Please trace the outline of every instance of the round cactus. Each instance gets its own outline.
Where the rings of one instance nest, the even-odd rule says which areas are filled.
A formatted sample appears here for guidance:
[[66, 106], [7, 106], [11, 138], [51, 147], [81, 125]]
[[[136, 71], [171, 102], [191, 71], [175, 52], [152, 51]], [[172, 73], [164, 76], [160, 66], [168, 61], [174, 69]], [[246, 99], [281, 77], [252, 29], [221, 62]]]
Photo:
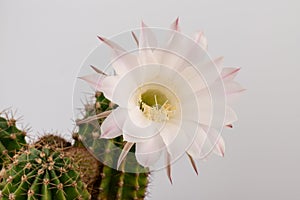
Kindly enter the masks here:
[[10, 163], [11, 157], [15, 155], [15, 153], [21, 149], [22, 147], [26, 145], [25, 137], [27, 132], [19, 130], [16, 126], [16, 120], [12, 118], [10, 119], [9, 120], [8, 115], [4, 116], [6, 117], [0, 117], [0, 153], [1, 151], [0, 158], [0, 171], [2, 168], [4, 164], [4, 167], [6, 163]]
[[20, 152], [13, 157], [13, 162], [11, 163], [6, 171], [5, 177], [2, 183], [2, 187], [0, 193], [0, 199], [8, 200], [37, 199], [48, 200], [55, 199], [59, 200], [90, 199], [90, 195], [87, 190], [85, 185], [81, 180], [80, 173], [76, 170], [78, 169], [77, 165], [73, 163], [72, 159], [66, 157], [64, 153], [58, 149], [54, 149], [47, 145], [37, 148], [36, 145], [27, 148], [27, 149]]
[[51, 134], [46, 134], [39, 138], [37, 142], [35, 142], [37, 148], [42, 147], [46, 145], [51, 146], [51, 148], [57, 148], [61, 149], [72, 146], [70, 145], [72, 144], [62, 137], [57, 135]]
[[64, 151], [66, 155], [67, 156], [73, 159], [76, 164], [78, 165], [81, 176], [82, 181], [87, 184], [87, 188], [90, 193], [93, 196], [96, 192], [97, 194], [97, 190], [95, 190], [94, 186], [98, 180], [100, 172], [100, 167], [101, 163], [84, 147], [80, 147], [72, 146], [74, 147], [66, 148]]

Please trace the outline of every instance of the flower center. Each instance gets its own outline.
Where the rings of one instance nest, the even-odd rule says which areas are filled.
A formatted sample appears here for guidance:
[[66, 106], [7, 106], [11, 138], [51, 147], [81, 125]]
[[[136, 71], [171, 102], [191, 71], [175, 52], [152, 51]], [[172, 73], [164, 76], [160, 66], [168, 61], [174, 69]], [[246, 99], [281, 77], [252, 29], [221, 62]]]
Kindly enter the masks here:
[[155, 84], [150, 84], [140, 88], [139, 97], [139, 101], [138, 101], [140, 109], [147, 118], [153, 121], [159, 122], [163, 122], [168, 120], [171, 118], [170, 117], [174, 116], [176, 109], [176, 103], [174, 103], [174, 98], [176, 101], [176, 96], [172, 93], [166, 88], [162, 86]]

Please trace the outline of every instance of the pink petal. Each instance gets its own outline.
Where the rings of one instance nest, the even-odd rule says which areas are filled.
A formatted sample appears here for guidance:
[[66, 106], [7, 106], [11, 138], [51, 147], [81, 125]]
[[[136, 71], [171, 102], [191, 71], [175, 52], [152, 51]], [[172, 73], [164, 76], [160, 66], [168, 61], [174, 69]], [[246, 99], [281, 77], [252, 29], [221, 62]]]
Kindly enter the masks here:
[[118, 107], [104, 120], [101, 126], [101, 138], [111, 139], [119, 136], [122, 135], [122, 128], [127, 117], [128, 117], [127, 110], [122, 108]]
[[241, 68], [223, 68], [221, 74], [222, 79], [225, 80], [233, 80], [236, 76], [240, 69]]
[[176, 18], [176, 20], [171, 24], [170, 29], [174, 30], [175, 31], [180, 31], [179, 22], [179, 18], [180, 17]]
[[120, 52], [125, 52], [125, 51], [122, 47], [115, 43], [103, 37], [99, 36], [98, 35], [98, 39], [99, 39], [115, 51]]
[[113, 51], [113, 56], [112, 61], [113, 59], [112, 65], [117, 74], [120, 75], [125, 73], [138, 66], [139, 66], [138, 60], [136, 56], [125, 51], [122, 47], [115, 43], [105, 38], [98, 36], [98, 38], [110, 47]]
[[178, 134], [180, 129], [180, 122], [177, 120], [170, 119], [165, 125], [163, 129], [160, 132], [160, 134], [163, 140], [166, 145], [169, 145], [174, 141]]
[[[132, 121], [134, 120], [130, 118], [132, 117], [127, 118], [122, 129], [123, 131], [124, 140], [132, 142], [137, 142], [144, 141], [155, 136], [159, 134], [159, 131], [161, 124], [153, 122], [148, 123], [146, 118], [144, 116], [140, 116], [141, 119], [137, 119], [140, 117], [136, 117], [137, 120], [136, 121]], [[147, 122], [148, 124], [146, 125]]]
[[206, 37], [205, 37], [203, 32], [200, 32], [196, 34], [195, 38], [195, 42], [200, 45], [203, 49], [207, 51], [208, 45]]
[[242, 92], [246, 90], [238, 83], [234, 81], [225, 81], [224, 84], [226, 94], [229, 95]]
[[202, 77], [200, 72], [195, 68], [191, 66], [192, 67], [187, 67], [180, 73], [190, 85], [194, 91], [198, 91], [206, 87], [207, 87], [205, 81]]
[[157, 42], [156, 38], [154, 34], [148, 26], [144, 24], [143, 20], [141, 23], [141, 31], [139, 41], [139, 46], [140, 50], [142, 48], [157, 47]]
[[117, 164], [117, 168], [118, 170], [120, 166], [130, 150], [134, 144], [135, 143], [127, 142], [124, 146], [118, 160]]
[[234, 123], [238, 119], [236, 114], [235, 112], [231, 107], [227, 106], [226, 107], [225, 114], [224, 125], [226, 125]]
[[139, 61], [140, 65], [155, 64], [157, 64], [158, 63], [154, 53], [153, 52], [153, 48], [157, 47], [157, 42], [156, 38], [154, 34], [149, 27], [145, 25], [143, 21], [141, 23], [141, 31], [139, 41]]
[[114, 103], [118, 103], [116, 102], [112, 99], [113, 97], [114, 92], [116, 87], [117, 86], [120, 79], [120, 77], [118, 76], [107, 76], [103, 79], [102, 84], [100, 88], [100, 91], [102, 91], [107, 99], [108, 99], [114, 102]]
[[113, 54], [113, 59], [112, 66], [118, 75], [122, 75], [139, 66], [139, 64], [138, 60], [136, 56], [127, 52], [128, 53], [119, 54], [115, 52], [114, 56]]
[[217, 155], [224, 156], [225, 150], [225, 143], [219, 132], [215, 129], [214, 128], [203, 125], [201, 125], [203, 129], [206, 132], [207, 136], [207, 140], [206, 138], [204, 145], [203, 143], [201, 155], [203, 157], [200, 159], [204, 159], [213, 152], [217, 154]]
[[101, 87], [102, 87], [103, 80], [105, 77], [105, 76], [98, 74], [92, 74], [88, 75], [82, 77], [78, 77], [81, 79], [85, 81], [95, 89], [95, 90], [100, 91], [101, 91]]
[[189, 155], [196, 159], [201, 159], [202, 148], [207, 138], [207, 135], [205, 131], [200, 127], [198, 127], [197, 133], [193, 142], [190, 147], [189, 147], [187, 151]]
[[216, 144], [215, 148], [214, 149], [214, 153], [222, 157], [224, 157], [225, 153], [225, 143], [222, 137], [220, 136], [217, 141]]

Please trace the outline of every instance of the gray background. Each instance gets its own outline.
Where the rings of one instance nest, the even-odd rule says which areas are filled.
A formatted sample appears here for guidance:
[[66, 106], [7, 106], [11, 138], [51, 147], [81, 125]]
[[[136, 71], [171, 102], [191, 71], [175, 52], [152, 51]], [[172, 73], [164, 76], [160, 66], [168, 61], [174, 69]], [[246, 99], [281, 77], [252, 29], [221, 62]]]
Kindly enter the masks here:
[[151, 182], [149, 199], [226, 199], [230, 200], [271, 199], [300, 199], [300, 154], [300, 135], [298, 127], [300, 120], [299, 48], [300, 42], [299, 14], [300, 6], [298, 0], [276, 1], [253, 0], [249, 1], [234, 0], [218, 1], [214, 0], [204, 1], [196, 1], [186, 0], [182, 1], [160, 0], [142, 1], [138, 0], [116, 1], [82, 1], [66, 0], [36, 1], [30, 0], [22, 1], [0, 0], [0, 110], [12, 106], [23, 116], [22, 123], [32, 125], [32, 135], [46, 131], [57, 131], [68, 135], [73, 128], [72, 115], [72, 91], [74, 82], [81, 63], [91, 50], [99, 44], [96, 35], [110, 36], [128, 29], [136, 28], [142, 19], [150, 25], [164, 27], [180, 15], [183, 32], [189, 34], [196, 30], [204, 30], [209, 40], [209, 51], [212, 56], [225, 55], [225, 64], [229, 66], [238, 66], [242, 67], [238, 80], [248, 89], [235, 107], [239, 116], [239, 120], [234, 129], [223, 133], [227, 146], [225, 158], [214, 157], [206, 162], [199, 162], [199, 176], [195, 175], [186, 158], [181, 159], [173, 168], [173, 186], [169, 183], [164, 171], [155, 173]]

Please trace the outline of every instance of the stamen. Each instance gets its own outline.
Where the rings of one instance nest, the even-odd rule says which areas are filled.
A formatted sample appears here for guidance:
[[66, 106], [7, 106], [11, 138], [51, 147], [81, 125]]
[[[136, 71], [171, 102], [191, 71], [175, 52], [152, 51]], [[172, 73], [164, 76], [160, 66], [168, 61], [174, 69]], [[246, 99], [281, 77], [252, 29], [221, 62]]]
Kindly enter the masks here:
[[158, 107], [157, 98], [155, 94], [154, 96], [156, 107], [156, 108], [158, 111]]

